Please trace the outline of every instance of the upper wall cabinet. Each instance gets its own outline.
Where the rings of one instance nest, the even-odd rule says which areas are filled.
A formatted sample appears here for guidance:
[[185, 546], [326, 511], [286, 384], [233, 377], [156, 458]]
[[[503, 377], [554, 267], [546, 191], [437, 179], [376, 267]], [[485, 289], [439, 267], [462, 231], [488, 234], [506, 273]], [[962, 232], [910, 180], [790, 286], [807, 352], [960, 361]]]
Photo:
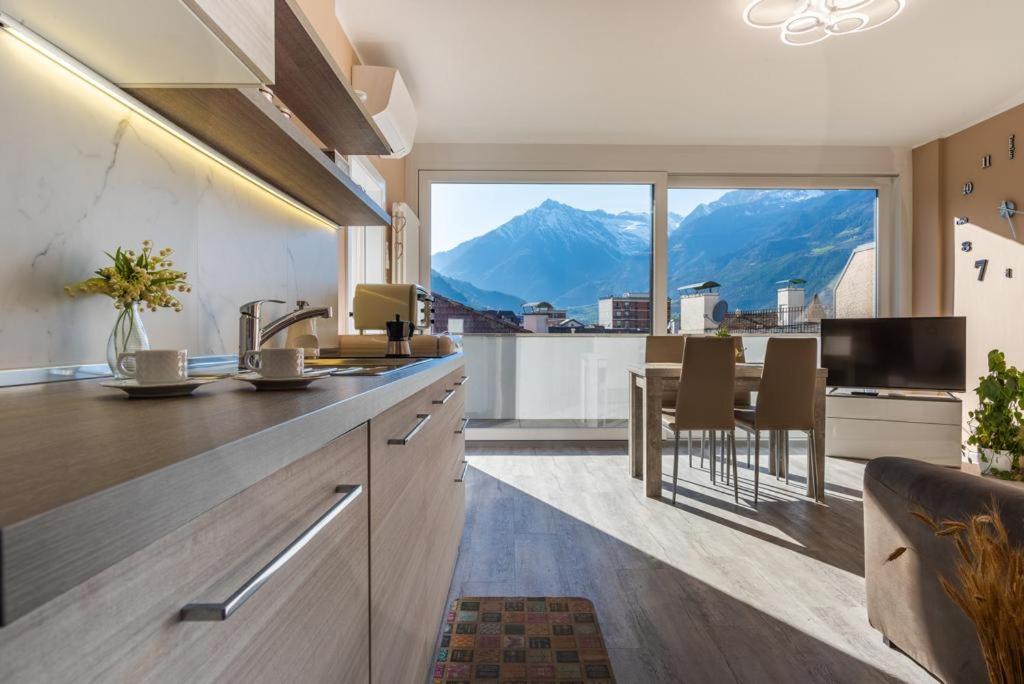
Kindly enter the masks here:
[[243, 86], [273, 83], [275, 71], [274, 0], [0, 0], [0, 10], [64, 50], [113, 82], [123, 86], [172, 86], [205, 85]]
[[318, 14], [315, 18], [304, 11], [301, 3], [296, 0], [276, 0], [276, 41], [277, 71], [274, 92], [328, 148], [339, 150], [344, 154], [373, 155], [390, 155], [392, 151], [383, 134], [351, 87], [348, 78], [326, 44], [332, 34], [343, 33], [332, 11]]

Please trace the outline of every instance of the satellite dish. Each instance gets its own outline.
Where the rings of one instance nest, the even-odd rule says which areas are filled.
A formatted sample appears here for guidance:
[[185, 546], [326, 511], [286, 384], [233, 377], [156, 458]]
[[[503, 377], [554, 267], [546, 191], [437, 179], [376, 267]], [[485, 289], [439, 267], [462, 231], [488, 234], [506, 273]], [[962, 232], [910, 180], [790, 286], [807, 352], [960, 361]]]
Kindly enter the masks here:
[[712, 312], [711, 318], [714, 323], [718, 324], [722, 323], [725, 318], [728, 308], [728, 303], [724, 300], [720, 300], [715, 305]]

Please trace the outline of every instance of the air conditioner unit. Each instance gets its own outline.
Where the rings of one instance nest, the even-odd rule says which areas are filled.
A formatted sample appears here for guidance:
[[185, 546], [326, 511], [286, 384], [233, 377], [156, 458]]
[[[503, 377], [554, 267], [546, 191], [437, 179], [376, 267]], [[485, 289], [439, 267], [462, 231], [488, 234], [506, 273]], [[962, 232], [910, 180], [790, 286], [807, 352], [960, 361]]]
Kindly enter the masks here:
[[356, 65], [353, 68], [353, 87], [359, 95], [365, 94], [365, 106], [392, 149], [391, 159], [403, 157], [411, 152], [417, 126], [417, 115], [409, 92], [400, 74], [396, 69], [388, 67]]

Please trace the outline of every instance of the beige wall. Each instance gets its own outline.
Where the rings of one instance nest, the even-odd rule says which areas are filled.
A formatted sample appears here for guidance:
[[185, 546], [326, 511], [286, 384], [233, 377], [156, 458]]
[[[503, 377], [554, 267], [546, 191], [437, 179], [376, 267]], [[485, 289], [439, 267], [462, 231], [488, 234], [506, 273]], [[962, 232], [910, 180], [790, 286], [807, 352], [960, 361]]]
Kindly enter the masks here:
[[[1008, 223], [998, 215], [998, 206], [1003, 200], [1012, 199], [1020, 206], [1024, 203], [1024, 104], [948, 137], [924, 145], [913, 150], [914, 200], [914, 311], [923, 314], [952, 314], [954, 302], [954, 263], [957, 242], [953, 234], [956, 217], [967, 217], [971, 223], [1002, 236], [1010, 236]], [[1020, 148], [1014, 161], [1008, 158], [1008, 137], [1016, 133]], [[989, 153], [992, 158], [992, 167], [983, 170], [980, 159]], [[968, 182], [974, 183], [974, 193], [964, 196], [962, 187]], [[1024, 238], [1024, 227], [1018, 230]]]
[[914, 279], [912, 300], [914, 312], [918, 315], [938, 315], [943, 313], [945, 300], [943, 267], [944, 253], [948, 239], [943, 230], [941, 198], [941, 163], [942, 141], [935, 141], [913, 150], [913, 269]]
[[[958, 248], [953, 252], [954, 288], [955, 299], [953, 311], [956, 315], [967, 317], [966, 392], [963, 396], [963, 440], [969, 435], [968, 412], [976, 408], [977, 403], [974, 391], [978, 378], [987, 373], [987, 353], [994, 348], [1005, 352], [1008, 364], [1024, 368], [1024, 318], [1019, 315], [1024, 269], [1024, 246], [977, 225], [968, 224], [954, 228], [952, 237], [958, 245], [964, 241], [972, 242], [972, 250], [966, 253]], [[989, 261], [984, 281], [978, 281], [978, 271], [973, 264], [981, 258]], [[1005, 271], [1013, 268], [1013, 278], [1008, 278]]]

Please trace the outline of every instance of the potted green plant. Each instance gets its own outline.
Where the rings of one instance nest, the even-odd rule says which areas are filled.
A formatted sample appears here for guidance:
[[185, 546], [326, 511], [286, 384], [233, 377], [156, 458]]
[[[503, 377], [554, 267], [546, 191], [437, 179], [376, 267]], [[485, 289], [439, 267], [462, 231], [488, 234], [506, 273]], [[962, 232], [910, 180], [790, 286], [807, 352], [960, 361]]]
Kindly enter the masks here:
[[977, 448], [983, 472], [1005, 479], [1022, 479], [1020, 470], [1021, 456], [1024, 451], [1024, 433], [1021, 428], [1024, 421], [1024, 375], [1015, 367], [1007, 365], [1004, 352], [993, 350], [988, 353], [988, 374], [979, 378], [979, 384], [975, 390], [978, 398], [978, 407], [969, 413], [969, 425], [972, 431], [966, 443]]

